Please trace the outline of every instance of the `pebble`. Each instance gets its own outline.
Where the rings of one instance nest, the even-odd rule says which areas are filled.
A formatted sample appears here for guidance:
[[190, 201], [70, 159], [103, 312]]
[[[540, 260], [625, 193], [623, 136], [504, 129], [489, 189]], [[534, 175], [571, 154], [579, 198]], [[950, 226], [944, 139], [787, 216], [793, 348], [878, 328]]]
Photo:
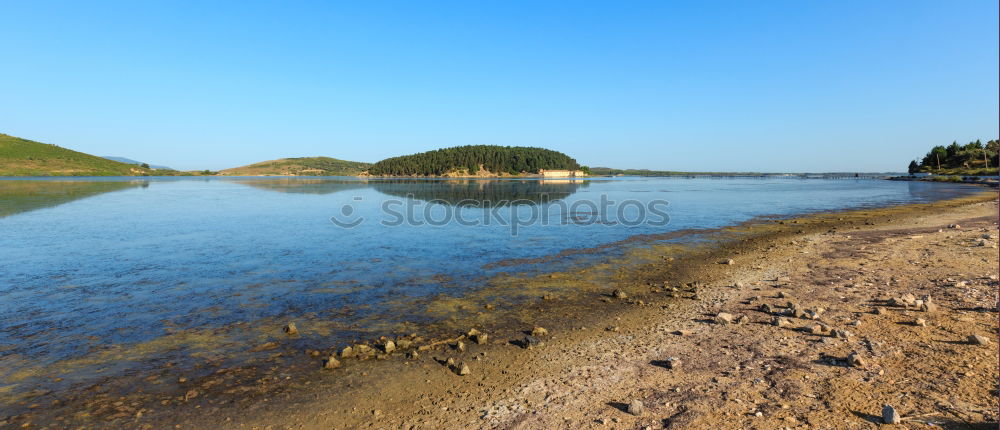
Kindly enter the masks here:
[[790, 298], [790, 294], [783, 291], [779, 291], [777, 294], [777, 297], [780, 298]]
[[468, 337], [478, 344], [482, 345], [487, 343], [488, 339], [488, 334], [481, 332], [476, 329], [471, 329], [467, 334]]
[[412, 350], [407, 354], [407, 358], [411, 359], [415, 359], [419, 358], [419, 354], [416, 350]]
[[644, 414], [645, 410], [643, 403], [639, 400], [633, 400], [629, 405], [627, 409], [628, 413], [636, 416], [640, 416]]
[[934, 303], [925, 301], [920, 307], [921, 311], [925, 312], [930, 313], [936, 312], [938, 310], [938, 306]]
[[792, 325], [791, 321], [784, 317], [774, 317], [772, 320], [772, 325], [782, 328], [788, 327], [792, 326]]
[[616, 299], [627, 299], [627, 294], [623, 291], [619, 289], [615, 289], [617, 290], [614, 290], [613, 295]]
[[464, 342], [460, 341], [458, 341], [455, 347], [458, 351], [463, 352], [467, 351], [466, 350], [466, 347]]
[[340, 354], [341, 358], [348, 358], [353, 356], [354, 355], [354, 351], [352, 347], [348, 346], [344, 348], [343, 349]]
[[679, 368], [681, 364], [681, 360], [679, 358], [675, 357], [670, 357], [665, 360], [666, 362], [666, 367], [669, 369], [675, 369]]
[[876, 307], [876, 308], [874, 311], [875, 314], [880, 315], [884, 315], [888, 313], [888, 312], [885, 308], [881, 307]]
[[719, 312], [713, 320], [718, 324], [731, 324], [733, 320], [733, 316], [731, 314], [724, 312]]
[[284, 326], [283, 331], [290, 336], [299, 334], [296, 326], [292, 321]]
[[735, 263], [736, 262], [732, 259], [728, 259], [721, 261], [720, 264], [730, 265], [734, 265]]
[[735, 319], [735, 323], [738, 324], [745, 324], [749, 322], [750, 320], [748, 316], [744, 315], [741, 315]]
[[914, 324], [917, 326], [922, 327], [926, 327], [927, 325], [926, 319], [920, 318], [916, 319], [916, 320]]
[[341, 363], [334, 355], [330, 355], [325, 361], [323, 367], [325, 369], [335, 369], [341, 367]]
[[849, 366], [856, 367], [865, 367], [866, 363], [864, 359], [860, 357], [860, 355], [856, 352], [851, 352], [847, 358], [847, 362]]
[[888, 405], [884, 405], [882, 411], [882, 419], [885, 424], [898, 424], [901, 422], [901, 418], [899, 414], [892, 406]]
[[969, 343], [976, 345], [987, 345], [991, 342], [987, 337], [976, 334], [968, 336]]
[[388, 353], [392, 353], [396, 350], [396, 346], [394, 341], [390, 340], [387, 340], [384, 344], [383, 346], [384, 352]]
[[469, 367], [464, 363], [460, 364], [462, 365], [456, 366], [456, 373], [461, 376], [469, 375], [467, 374], [471, 373], [471, 371]]
[[548, 331], [544, 328], [543, 327], [535, 326], [531, 331], [531, 336], [534, 337], [540, 337], [548, 335]]

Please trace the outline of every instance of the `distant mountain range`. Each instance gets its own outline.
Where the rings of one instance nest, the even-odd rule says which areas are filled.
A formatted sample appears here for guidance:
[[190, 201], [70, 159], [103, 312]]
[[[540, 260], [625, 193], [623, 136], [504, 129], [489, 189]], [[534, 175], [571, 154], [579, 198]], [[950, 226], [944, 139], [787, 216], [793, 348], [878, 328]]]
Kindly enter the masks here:
[[[123, 157], [109, 156], [101, 156], [103, 158], [128, 164], [139, 165], [145, 164], [145, 163], [127, 158]], [[166, 166], [149, 164], [150, 168], [154, 169], [175, 170], [171, 168]]]

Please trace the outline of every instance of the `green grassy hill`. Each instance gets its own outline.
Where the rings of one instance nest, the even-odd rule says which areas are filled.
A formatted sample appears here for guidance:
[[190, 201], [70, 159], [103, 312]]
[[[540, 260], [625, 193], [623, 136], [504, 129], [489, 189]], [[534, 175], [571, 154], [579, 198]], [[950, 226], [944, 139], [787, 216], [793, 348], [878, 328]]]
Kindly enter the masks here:
[[122, 163], [91, 155], [67, 149], [54, 145], [37, 142], [0, 133], [0, 176], [132, 176], [149, 174], [150, 170], [138, 166]]
[[235, 176], [355, 176], [370, 167], [371, 163], [358, 162], [341, 160], [328, 157], [303, 157], [299, 158], [288, 158], [266, 161], [245, 166], [223, 170], [219, 172], [220, 175]]

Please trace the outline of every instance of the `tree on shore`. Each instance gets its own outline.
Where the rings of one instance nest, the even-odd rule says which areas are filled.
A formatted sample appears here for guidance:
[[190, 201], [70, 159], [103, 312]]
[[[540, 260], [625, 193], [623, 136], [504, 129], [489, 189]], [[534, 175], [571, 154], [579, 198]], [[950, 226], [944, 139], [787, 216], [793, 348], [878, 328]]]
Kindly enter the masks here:
[[1000, 140], [990, 140], [985, 145], [978, 139], [962, 146], [955, 141], [946, 147], [941, 145], [935, 146], [917, 163], [917, 168], [914, 172], [915, 163], [911, 162], [909, 168], [911, 174], [917, 172], [932, 172], [942, 169], [969, 169], [996, 168], [998, 164], [998, 154], [1000, 147]]

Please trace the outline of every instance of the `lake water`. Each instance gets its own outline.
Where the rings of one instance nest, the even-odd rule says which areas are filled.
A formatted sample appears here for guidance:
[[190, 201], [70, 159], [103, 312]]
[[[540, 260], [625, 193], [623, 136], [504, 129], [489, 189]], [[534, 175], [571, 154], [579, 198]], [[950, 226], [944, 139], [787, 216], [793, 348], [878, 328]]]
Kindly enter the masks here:
[[[582, 180], [363, 180], [351, 178], [150, 178], [0, 180], [0, 393], [39, 385], [41, 370], [57, 367], [67, 379], [83, 382], [96, 372], [109, 375], [146, 360], [176, 360], [222, 348], [237, 350], [267, 339], [268, 334], [249, 334], [254, 321], [300, 320], [325, 321], [324, 329], [307, 331], [307, 337], [330, 342], [377, 334], [391, 322], [428, 322], [437, 316], [400, 312], [398, 302], [443, 294], [457, 296], [483, 286], [483, 280], [505, 271], [527, 272], [552, 270], [581, 258], [600, 259], [620, 249], [567, 258], [557, 264], [516, 263], [578, 248], [589, 248], [642, 234], [731, 225], [762, 216], [786, 216], [809, 212], [929, 201], [982, 191], [974, 186], [874, 180], [601, 178]], [[156, 340], [183, 334], [188, 337], [161, 345]], [[198, 349], [198, 336], [214, 336]]]

